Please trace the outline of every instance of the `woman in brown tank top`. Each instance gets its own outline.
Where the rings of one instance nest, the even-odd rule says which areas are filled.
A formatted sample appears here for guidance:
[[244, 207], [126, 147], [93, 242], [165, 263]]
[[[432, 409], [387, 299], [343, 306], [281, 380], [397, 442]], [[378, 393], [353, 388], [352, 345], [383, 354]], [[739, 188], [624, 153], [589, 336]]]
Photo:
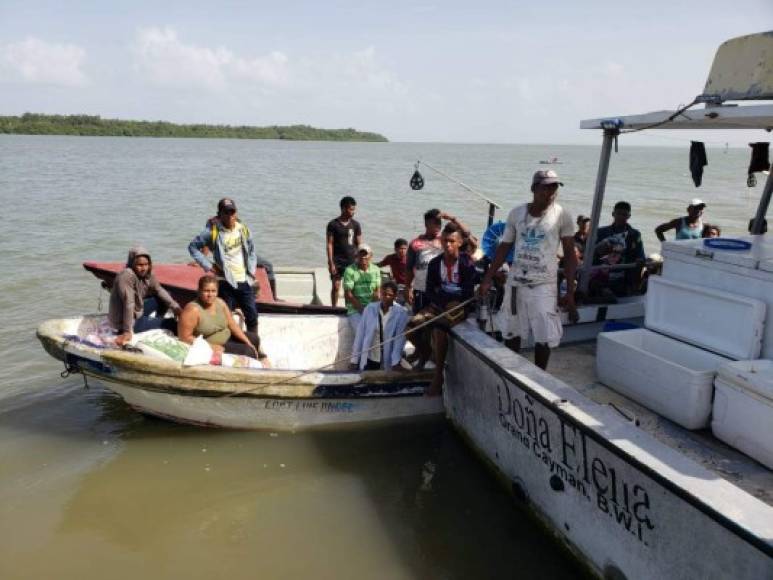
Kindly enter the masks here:
[[197, 299], [187, 304], [180, 316], [178, 327], [178, 334], [181, 341], [192, 344], [196, 336], [202, 335], [212, 347], [216, 351], [249, 356], [259, 359], [266, 367], [270, 366], [267, 356], [260, 350], [260, 340], [256, 332], [242, 332], [224, 301], [218, 298], [218, 279], [209, 273], [199, 278]]

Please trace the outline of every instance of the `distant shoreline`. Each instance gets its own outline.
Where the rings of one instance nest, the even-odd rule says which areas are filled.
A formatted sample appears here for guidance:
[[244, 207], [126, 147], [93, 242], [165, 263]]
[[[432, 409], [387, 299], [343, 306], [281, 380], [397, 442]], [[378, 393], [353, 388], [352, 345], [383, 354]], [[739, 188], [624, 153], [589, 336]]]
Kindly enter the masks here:
[[352, 128], [342, 129], [324, 129], [303, 125], [257, 127], [253, 126], [240, 126], [197, 124], [177, 124], [160, 121], [140, 121], [113, 119], [103, 119], [99, 116], [83, 115], [49, 115], [29, 113], [19, 116], [0, 116], [0, 134], [37, 135], [111, 136], [124, 137], [168, 137], [191, 138], [254, 139], [272, 139], [302, 141], [388, 142], [387, 138], [377, 133], [358, 131]]

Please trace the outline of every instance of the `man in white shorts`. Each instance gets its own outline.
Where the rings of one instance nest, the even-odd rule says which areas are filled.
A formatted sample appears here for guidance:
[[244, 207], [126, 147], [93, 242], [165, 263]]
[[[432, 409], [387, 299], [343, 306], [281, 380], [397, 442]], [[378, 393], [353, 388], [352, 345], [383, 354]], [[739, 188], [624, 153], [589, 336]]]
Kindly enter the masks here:
[[518, 353], [522, 340], [527, 340], [530, 333], [535, 337], [535, 364], [543, 369], [547, 368], [551, 348], [558, 346], [563, 332], [557, 301], [558, 289], [558, 261], [559, 245], [563, 248], [565, 276], [568, 281], [565, 305], [573, 319], [577, 316], [574, 300], [575, 275], [577, 264], [574, 248], [574, 222], [568, 211], [555, 202], [559, 186], [563, 185], [553, 170], [541, 170], [534, 174], [531, 187], [533, 198], [531, 202], [515, 207], [508, 216], [506, 227], [492, 263], [485, 275], [479, 289], [480, 294], [485, 296], [489, 289], [493, 275], [502, 266], [509, 251], [515, 245], [514, 259], [507, 282], [508, 286], [500, 313], [500, 327], [508, 347]]

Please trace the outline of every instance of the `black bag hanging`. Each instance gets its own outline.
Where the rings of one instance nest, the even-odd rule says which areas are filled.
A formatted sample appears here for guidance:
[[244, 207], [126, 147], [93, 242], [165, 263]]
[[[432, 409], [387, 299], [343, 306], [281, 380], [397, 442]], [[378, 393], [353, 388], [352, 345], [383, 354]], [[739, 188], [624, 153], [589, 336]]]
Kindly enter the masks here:
[[748, 170], [748, 175], [757, 172], [766, 171], [770, 169], [769, 154], [769, 142], [758, 142], [748, 144], [752, 149], [751, 161]]
[[696, 187], [700, 187], [702, 182], [703, 167], [707, 165], [707, 158], [704, 143], [702, 142], [691, 141], [689, 160], [689, 165], [693, 181]]
[[410, 180], [410, 187], [414, 190], [421, 190], [424, 186], [424, 179], [418, 169], [420, 163], [416, 163], [414, 172]]

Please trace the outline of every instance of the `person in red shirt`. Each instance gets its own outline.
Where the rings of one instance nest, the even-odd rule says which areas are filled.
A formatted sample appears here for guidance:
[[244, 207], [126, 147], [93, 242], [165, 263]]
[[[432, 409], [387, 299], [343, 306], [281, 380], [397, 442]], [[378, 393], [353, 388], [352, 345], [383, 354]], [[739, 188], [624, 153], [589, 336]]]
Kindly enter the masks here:
[[405, 285], [407, 282], [407, 264], [408, 242], [404, 239], [400, 238], [394, 241], [394, 253], [387, 255], [378, 263], [378, 267], [389, 267], [394, 281], [399, 285]]

